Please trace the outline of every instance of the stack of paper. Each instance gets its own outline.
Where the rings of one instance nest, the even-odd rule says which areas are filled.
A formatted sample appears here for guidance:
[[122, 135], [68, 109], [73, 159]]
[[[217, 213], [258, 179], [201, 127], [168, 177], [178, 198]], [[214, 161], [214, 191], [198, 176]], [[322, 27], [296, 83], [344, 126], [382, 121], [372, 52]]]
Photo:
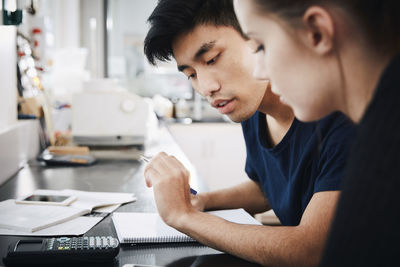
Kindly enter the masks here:
[[0, 228], [13, 229], [28, 232], [32, 232], [43, 229], [48, 227], [88, 213], [91, 210], [82, 208], [75, 208], [67, 206], [34, 205], [30, 204], [17, 204], [13, 198], [0, 203]]
[[79, 217], [82, 215], [90, 213], [94, 210], [101, 212], [111, 212], [117, 208], [122, 204], [135, 201], [136, 199], [133, 193], [117, 193], [95, 192], [88, 192], [68, 189], [66, 190], [37, 190], [32, 194], [41, 195], [72, 195], [77, 197], [77, 200], [72, 203], [68, 206], [60, 206], [25, 204], [17, 204], [14, 199], [7, 200], [0, 203], [0, 235], [79, 235], [86, 232], [100, 221], [103, 217]]

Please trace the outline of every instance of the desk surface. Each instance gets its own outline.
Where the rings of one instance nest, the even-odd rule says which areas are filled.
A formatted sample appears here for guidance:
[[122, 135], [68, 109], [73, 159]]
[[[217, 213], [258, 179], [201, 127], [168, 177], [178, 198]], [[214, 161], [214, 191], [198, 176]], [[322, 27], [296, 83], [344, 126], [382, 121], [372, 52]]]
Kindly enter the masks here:
[[[156, 210], [152, 191], [145, 186], [143, 175], [143, 169], [144, 165], [137, 161], [103, 160], [93, 166], [87, 167], [45, 167], [35, 161], [31, 162], [0, 187], [0, 201], [28, 194], [37, 189], [50, 189], [59, 190], [68, 188], [89, 191], [126, 192], [134, 192], [137, 198], [136, 202], [123, 205], [118, 211], [152, 212]], [[122, 246], [116, 262], [112, 266], [122, 266], [127, 263], [136, 263], [152, 265], [166, 266], [254, 266], [256, 265], [197, 243], [183, 243], [179, 244], [141, 245]], [[116, 235], [111, 218], [108, 216], [84, 235]], [[8, 244], [12, 241], [20, 238], [31, 239], [28, 237], [0, 236], [0, 255], [1, 259], [6, 255]], [[195, 182], [199, 191], [207, 190], [205, 185], [194, 175]]]

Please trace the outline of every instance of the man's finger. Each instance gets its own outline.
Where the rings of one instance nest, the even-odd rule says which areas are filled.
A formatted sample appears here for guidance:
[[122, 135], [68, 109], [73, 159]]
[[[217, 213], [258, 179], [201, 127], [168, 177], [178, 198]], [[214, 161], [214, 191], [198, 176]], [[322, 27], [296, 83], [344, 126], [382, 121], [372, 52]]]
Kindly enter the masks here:
[[153, 181], [159, 177], [159, 173], [153, 168], [150, 166], [146, 166], [145, 171], [144, 169], [144, 174], [145, 180], [147, 187], [152, 187]]

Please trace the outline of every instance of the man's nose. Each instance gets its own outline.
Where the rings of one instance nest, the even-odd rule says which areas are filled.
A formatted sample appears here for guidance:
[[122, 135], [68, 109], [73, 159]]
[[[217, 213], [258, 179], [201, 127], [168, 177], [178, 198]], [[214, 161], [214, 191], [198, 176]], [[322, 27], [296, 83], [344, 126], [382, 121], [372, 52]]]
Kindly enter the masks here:
[[219, 83], [214, 75], [207, 73], [199, 73], [197, 74], [198, 82], [198, 90], [199, 92], [202, 96], [207, 97], [211, 96], [216, 92], [220, 90], [220, 83]]

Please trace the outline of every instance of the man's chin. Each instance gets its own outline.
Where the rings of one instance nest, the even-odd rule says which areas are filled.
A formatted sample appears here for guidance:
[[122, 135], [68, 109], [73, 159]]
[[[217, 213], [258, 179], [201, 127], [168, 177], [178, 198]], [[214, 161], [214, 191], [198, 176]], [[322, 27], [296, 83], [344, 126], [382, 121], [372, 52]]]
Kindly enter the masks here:
[[231, 120], [236, 123], [240, 123], [250, 118], [252, 115], [247, 116], [234, 114], [229, 114], [227, 115], [230, 119]]

